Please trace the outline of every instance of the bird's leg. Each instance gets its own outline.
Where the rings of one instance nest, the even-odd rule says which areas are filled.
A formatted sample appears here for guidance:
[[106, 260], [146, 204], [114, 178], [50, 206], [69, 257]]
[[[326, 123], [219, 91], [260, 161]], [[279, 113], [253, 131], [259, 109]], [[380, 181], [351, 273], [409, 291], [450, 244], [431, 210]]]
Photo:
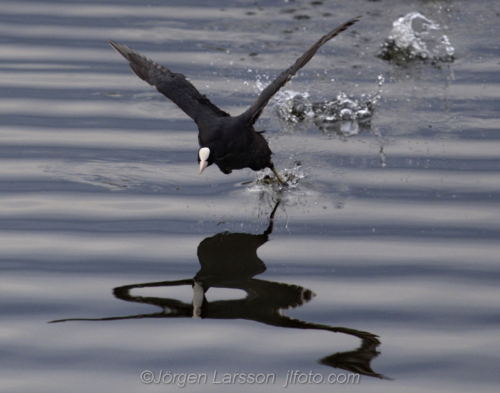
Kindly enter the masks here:
[[274, 166], [274, 165], [271, 161], [271, 164], [270, 168], [273, 172], [278, 180], [281, 184], [283, 186], [287, 187], [288, 185], [288, 184], [280, 175]]
[[274, 226], [274, 217], [278, 207], [280, 205], [281, 201], [281, 199], [278, 199], [278, 200], [272, 211], [270, 215], [270, 221], [268, 227], [264, 232], [263, 234], [267, 236], [268, 236], [272, 233]]

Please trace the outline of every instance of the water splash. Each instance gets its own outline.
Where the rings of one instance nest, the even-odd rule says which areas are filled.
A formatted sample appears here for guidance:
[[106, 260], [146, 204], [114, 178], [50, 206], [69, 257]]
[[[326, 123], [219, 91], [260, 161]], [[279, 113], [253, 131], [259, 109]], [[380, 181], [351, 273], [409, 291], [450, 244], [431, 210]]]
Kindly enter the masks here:
[[290, 123], [295, 124], [306, 121], [311, 121], [319, 129], [329, 135], [335, 133], [344, 138], [359, 134], [363, 128], [369, 128], [375, 105], [381, 97], [381, 90], [384, 83], [383, 75], [379, 75], [378, 80], [378, 91], [374, 94], [363, 94], [358, 98], [350, 97], [344, 92], [340, 92], [335, 99], [317, 103], [313, 103], [310, 99], [308, 93], [301, 93], [294, 91], [287, 90], [279, 92], [275, 97], [278, 116], [283, 120]]
[[[301, 205], [306, 206], [313, 200], [318, 200], [325, 197], [321, 191], [317, 190], [315, 186], [307, 181], [308, 175], [306, 171], [300, 162], [295, 162], [294, 166], [290, 168], [285, 168], [279, 171], [280, 175], [288, 182], [288, 186], [284, 187], [279, 183], [273, 173], [268, 169], [258, 172], [256, 180], [251, 182], [243, 183], [248, 186], [243, 190], [250, 195], [257, 195], [260, 201], [259, 205], [266, 208], [273, 205], [279, 200], [281, 208], [286, 215], [286, 207]], [[327, 198], [331, 198], [330, 193]]]
[[[300, 162], [296, 162], [292, 168], [285, 168], [279, 173], [282, 177], [288, 184], [287, 189], [296, 189], [300, 180], [306, 177], [304, 170], [301, 165]], [[257, 176], [255, 184], [256, 188], [266, 187], [279, 188], [281, 190], [282, 186], [276, 178], [276, 177], [269, 168], [264, 170], [257, 172]]]
[[378, 55], [382, 59], [402, 65], [414, 60], [429, 61], [433, 64], [440, 62], [454, 62], [454, 49], [446, 35], [442, 35], [438, 32], [442, 29], [437, 23], [417, 12], [411, 12], [393, 22], [393, 28], [383, 45]]
[[373, 104], [377, 101], [379, 96], [373, 98], [368, 95], [363, 95], [358, 99], [348, 97], [345, 92], [340, 92], [335, 100], [327, 101], [314, 105], [314, 113], [315, 111], [314, 123], [316, 127], [327, 134], [335, 133], [342, 137], [346, 138], [351, 136], [358, 135], [363, 127], [369, 127], [371, 117], [373, 113]]
[[288, 90], [281, 91], [276, 94], [275, 99], [277, 103], [276, 108], [277, 113], [280, 118], [289, 122], [298, 123], [304, 120], [313, 118], [314, 116], [313, 105], [309, 98], [309, 94]]

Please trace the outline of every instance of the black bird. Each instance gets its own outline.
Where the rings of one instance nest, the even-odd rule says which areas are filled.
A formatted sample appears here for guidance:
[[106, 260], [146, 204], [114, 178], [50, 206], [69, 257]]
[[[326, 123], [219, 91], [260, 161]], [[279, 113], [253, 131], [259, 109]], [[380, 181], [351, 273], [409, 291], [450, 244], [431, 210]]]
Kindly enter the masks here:
[[254, 124], [270, 100], [301, 68], [307, 64], [321, 46], [358, 21], [358, 16], [344, 23], [321, 38], [304, 53], [292, 66], [284, 71], [262, 91], [250, 108], [240, 115], [234, 118], [213, 104], [192, 85], [183, 74], [174, 73], [126, 46], [110, 41], [111, 46], [129, 61], [132, 71], [140, 78], [155, 87], [194, 120], [199, 130], [198, 139], [200, 148], [198, 154], [198, 160], [200, 167], [200, 174], [208, 166], [215, 163], [223, 173], [228, 174], [237, 169], [250, 168], [255, 171], [267, 168], [272, 170], [282, 185], [287, 185], [275, 168], [271, 158], [272, 152], [266, 140], [262, 135], [263, 131], [255, 131]]

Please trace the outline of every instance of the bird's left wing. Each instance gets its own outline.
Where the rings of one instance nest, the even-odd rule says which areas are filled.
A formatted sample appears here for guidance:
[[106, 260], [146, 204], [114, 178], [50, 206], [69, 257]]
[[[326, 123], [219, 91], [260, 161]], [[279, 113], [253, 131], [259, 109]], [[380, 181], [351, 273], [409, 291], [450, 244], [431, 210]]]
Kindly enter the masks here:
[[225, 117], [230, 115], [223, 111], [213, 104], [203, 95], [188, 81], [184, 75], [172, 72], [168, 69], [143, 56], [139, 53], [124, 45], [109, 41], [110, 45], [122, 55], [129, 63], [131, 69], [137, 76], [154, 87], [172, 101], [190, 117], [197, 123], [206, 117], [214, 116]]

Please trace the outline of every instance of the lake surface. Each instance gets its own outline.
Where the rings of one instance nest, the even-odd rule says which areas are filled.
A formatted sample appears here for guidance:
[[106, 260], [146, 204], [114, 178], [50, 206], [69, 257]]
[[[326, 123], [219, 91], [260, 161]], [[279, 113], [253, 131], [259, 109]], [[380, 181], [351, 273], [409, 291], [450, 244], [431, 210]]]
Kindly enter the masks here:
[[[267, 391], [448, 392], [497, 392], [499, 384], [500, 262], [500, 52], [498, 40], [500, 12], [497, 2], [435, 1], [190, 1], [51, 1], [2, 1], [0, 8], [0, 228], [2, 392], [25, 392]], [[261, 89], [323, 34], [360, 13], [361, 21], [326, 45], [267, 108], [255, 128], [266, 131], [278, 170], [294, 177], [294, 187], [281, 191], [248, 168], [225, 176], [214, 166], [198, 175], [196, 126], [182, 111], [133, 74], [124, 60], [107, 43], [108, 38], [127, 45], [188, 78], [220, 108], [237, 115], [248, 107]], [[377, 56], [398, 18], [416, 11], [441, 27], [432, 34], [447, 35], [454, 57], [388, 61]], [[311, 116], [295, 123], [278, 116], [286, 97], [299, 93], [315, 104], [334, 101], [342, 91], [355, 101], [374, 100], [368, 121], [319, 122]]]

